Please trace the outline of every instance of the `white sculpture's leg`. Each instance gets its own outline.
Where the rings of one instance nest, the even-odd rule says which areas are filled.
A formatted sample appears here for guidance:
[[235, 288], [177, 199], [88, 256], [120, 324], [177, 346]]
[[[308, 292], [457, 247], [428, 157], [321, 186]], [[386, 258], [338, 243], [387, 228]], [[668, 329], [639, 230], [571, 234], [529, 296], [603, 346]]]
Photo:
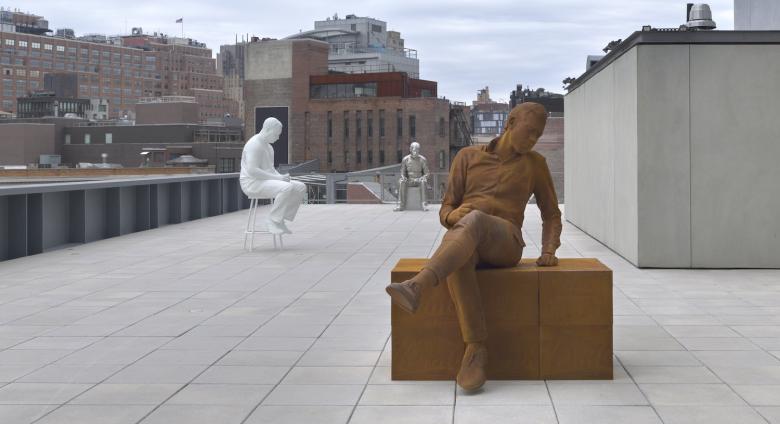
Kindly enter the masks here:
[[421, 203], [421, 207], [423, 211], [427, 211], [428, 210], [427, 206], [426, 183], [422, 180], [419, 185], [420, 189]]
[[250, 224], [252, 221], [252, 206], [254, 202], [254, 199], [250, 199], [250, 206], [245, 231], [244, 245], [244, 249], [246, 249], [250, 230]]
[[291, 182], [277, 181], [267, 181], [268, 186], [263, 189], [272, 190], [275, 192], [274, 203], [268, 217], [274, 222], [283, 223], [285, 219], [290, 221], [294, 219], [301, 204], [306, 190], [305, 184], [295, 181]]
[[252, 208], [253, 212], [252, 219], [252, 231], [250, 245], [250, 252], [253, 250], [254, 238], [256, 228], [256, 224], [257, 208], [258, 200], [254, 198], [254, 207]]

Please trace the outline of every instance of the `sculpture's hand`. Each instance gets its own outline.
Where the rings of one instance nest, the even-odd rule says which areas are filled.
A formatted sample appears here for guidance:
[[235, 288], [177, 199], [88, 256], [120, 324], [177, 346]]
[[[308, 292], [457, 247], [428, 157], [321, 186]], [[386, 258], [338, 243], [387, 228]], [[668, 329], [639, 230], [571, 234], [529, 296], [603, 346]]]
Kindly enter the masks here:
[[459, 207], [451, 212], [447, 217], [447, 223], [452, 226], [456, 224], [463, 217], [473, 210], [474, 210], [471, 204], [465, 203]]
[[553, 266], [558, 265], [558, 259], [554, 253], [547, 253], [543, 252], [541, 256], [537, 260], [536, 262], [538, 266]]

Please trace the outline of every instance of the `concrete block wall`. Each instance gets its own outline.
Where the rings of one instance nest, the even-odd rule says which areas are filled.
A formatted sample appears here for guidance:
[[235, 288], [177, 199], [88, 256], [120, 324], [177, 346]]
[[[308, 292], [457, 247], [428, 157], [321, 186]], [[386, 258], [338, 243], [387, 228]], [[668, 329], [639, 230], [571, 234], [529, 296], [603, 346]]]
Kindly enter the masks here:
[[780, 204], [780, 167], [776, 164], [780, 153], [780, 122], [777, 118], [780, 82], [774, 69], [780, 69], [780, 44], [741, 44], [690, 43], [638, 44], [566, 95], [565, 152], [566, 219], [640, 267], [683, 268], [780, 268], [780, 220], [776, 219]]

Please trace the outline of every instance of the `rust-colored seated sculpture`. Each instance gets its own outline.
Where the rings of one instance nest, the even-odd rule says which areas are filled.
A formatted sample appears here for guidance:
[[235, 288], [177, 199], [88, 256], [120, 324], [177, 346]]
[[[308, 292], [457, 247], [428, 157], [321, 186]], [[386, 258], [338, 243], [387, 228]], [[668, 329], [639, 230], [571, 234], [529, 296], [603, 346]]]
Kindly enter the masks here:
[[420, 272], [410, 279], [400, 283], [391, 283], [386, 289], [395, 304], [412, 314], [418, 309], [421, 288], [447, 283], [457, 313], [461, 332], [466, 348], [456, 382], [465, 390], [476, 390], [484, 384], [487, 359], [486, 341], [488, 336], [483, 308], [476, 276], [476, 266], [508, 267], [515, 266], [521, 258], [524, 244], [521, 231], [525, 207], [531, 195], [535, 197], [543, 219], [542, 254], [536, 261], [539, 266], [553, 266], [559, 263], [555, 253], [560, 244], [561, 216], [551, 176], [544, 157], [531, 150], [544, 131], [547, 115], [544, 107], [536, 103], [522, 103], [510, 112], [502, 135], [486, 146], [473, 146], [461, 150], [455, 158], [450, 171], [449, 182], [440, 211], [441, 224], [448, 229], [438, 249]]

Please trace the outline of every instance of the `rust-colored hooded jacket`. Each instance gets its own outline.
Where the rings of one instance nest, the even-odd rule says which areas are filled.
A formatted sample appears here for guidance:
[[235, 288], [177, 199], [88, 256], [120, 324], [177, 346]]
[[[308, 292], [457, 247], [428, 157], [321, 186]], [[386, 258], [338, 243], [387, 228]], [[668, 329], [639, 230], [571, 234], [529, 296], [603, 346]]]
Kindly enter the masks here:
[[[542, 253], [554, 253], [560, 245], [560, 236], [562, 228], [560, 211], [552, 179], [544, 157], [537, 152], [531, 150], [536, 140], [532, 140], [526, 143], [527, 151], [502, 162], [494, 151], [501, 137], [497, 137], [485, 146], [472, 146], [462, 149], [456, 156], [450, 169], [449, 182], [440, 211], [440, 222], [447, 228], [451, 227], [447, 222], [447, 216], [461, 205], [467, 202], [474, 209], [505, 219], [513, 223], [518, 229], [518, 236], [522, 242], [521, 228], [523, 223], [525, 207], [532, 193], [535, 197], [543, 220], [542, 243]], [[541, 128], [545, 127], [542, 120]]]

